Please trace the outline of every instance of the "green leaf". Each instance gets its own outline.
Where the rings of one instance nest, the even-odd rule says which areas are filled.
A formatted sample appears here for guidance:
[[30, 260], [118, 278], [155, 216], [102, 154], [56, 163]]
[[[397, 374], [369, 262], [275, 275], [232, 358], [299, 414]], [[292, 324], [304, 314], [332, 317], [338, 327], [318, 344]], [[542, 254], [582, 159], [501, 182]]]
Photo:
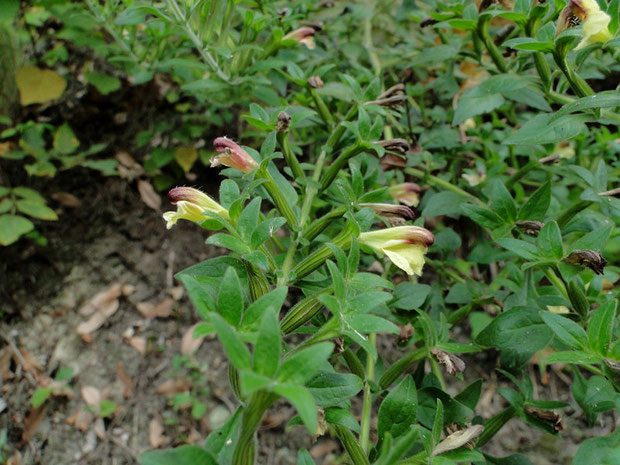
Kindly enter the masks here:
[[208, 237], [205, 243], [209, 245], [214, 245], [228, 249], [238, 253], [243, 254], [249, 252], [249, 249], [245, 243], [241, 241], [237, 238], [229, 234], [221, 233], [217, 233]]
[[347, 401], [353, 397], [362, 390], [363, 384], [362, 380], [358, 377], [352, 374], [323, 371], [319, 371], [315, 376], [306, 383], [306, 386], [312, 395], [317, 405], [324, 408], [338, 406]]
[[217, 463], [222, 464], [231, 463], [233, 451], [236, 444], [237, 431], [241, 423], [243, 410], [240, 406], [232, 416], [228, 419], [224, 425], [209, 434], [205, 442], [205, 449], [216, 458]]
[[219, 193], [220, 202], [223, 207], [229, 209], [233, 202], [239, 199], [240, 193], [238, 185], [234, 181], [227, 179], [220, 184]]
[[545, 347], [551, 339], [553, 334], [549, 327], [543, 321], [537, 308], [529, 307], [513, 307], [499, 315], [481, 331], [476, 339], [476, 343], [488, 347], [495, 347], [513, 359], [516, 365], [521, 365], [528, 361], [537, 351]]
[[358, 110], [358, 127], [360, 135], [363, 140], [367, 140], [370, 132], [370, 119], [367, 113], [361, 105]]
[[461, 204], [466, 200], [463, 196], [450, 191], [443, 191], [432, 196], [426, 204], [422, 213], [423, 217], [446, 215], [451, 215], [459, 213]]
[[416, 284], [408, 282], [404, 282], [397, 285], [393, 294], [393, 300], [390, 304], [391, 307], [403, 310], [412, 310], [416, 308], [420, 308], [426, 300], [431, 290], [430, 286], [423, 284]]
[[61, 154], [68, 155], [72, 153], [77, 149], [80, 144], [74, 133], [66, 122], [56, 130], [54, 135], [53, 144], [54, 149]]
[[217, 313], [210, 313], [210, 319], [215, 329], [227, 355], [233, 365], [239, 370], [251, 370], [252, 364], [250, 354], [246, 346], [233, 328]]
[[254, 348], [254, 370], [258, 373], [270, 377], [274, 375], [277, 370], [280, 358], [280, 332], [275, 308], [268, 308], [263, 315], [256, 344]]
[[216, 311], [216, 304], [212, 296], [209, 292], [208, 287], [199, 282], [194, 276], [188, 275], [180, 275], [178, 278], [183, 284], [186, 289], [191, 300], [200, 316], [204, 318], [206, 317], [207, 313]]
[[259, 298], [248, 307], [243, 318], [243, 329], [247, 330], [251, 328], [259, 322], [264, 312], [271, 308], [275, 310], [277, 314], [280, 310], [286, 297], [288, 291], [288, 287], [279, 287]]
[[612, 333], [614, 328], [617, 300], [612, 300], [602, 305], [594, 313], [589, 322], [587, 329], [588, 342], [591, 349], [603, 356], [607, 356], [612, 339]]
[[563, 316], [546, 311], [541, 311], [541, 316], [544, 321], [551, 329], [557, 338], [563, 343], [573, 349], [581, 350], [587, 347], [587, 336], [585, 331], [578, 324]]
[[283, 361], [278, 372], [277, 379], [283, 382], [303, 384], [314, 375], [321, 364], [326, 361], [333, 351], [333, 344], [328, 342], [322, 342], [300, 350], [294, 353]]
[[504, 183], [498, 181], [494, 183], [492, 193], [493, 191], [490, 208], [508, 223], [515, 222], [517, 212], [515, 202], [505, 186]]
[[544, 184], [533, 193], [528, 200], [521, 208], [517, 216], [517, 220], [542, 221], [549, 207], [551, 198], [551, 186], [550, 181]]
[[610, 436], [590, 438], [582, 443], [573, 460], [573, 465], [615, 465], [620, 463], [620, 428], [617, 428]]
[[250, 241], [250, 245], [252, 249], [257, 249], [261, 245], [269, 238], [273, 236], [276, 232], [279, 229], [286, 223], [285, 219], [281, 217], [277, 217], [261, 222], [252, 232]]
[[219, 314], [223, 316], [228, 322], [234, 326], [238, 326], [241, 320], [244, 302], [240, 283], [236, 272], [233, 267], [229, 267], [226, 271], [221, 282], [221, 286], [217, 301], [217, 307]]
[[440, 399], [437, 399], [437, 407], [435, 412], [435, 416], [433, 424], [431, 431], [431, 435], [433, 440], [434, 445], [438, 444], [440, 439], [443, 427], [444, 421], [444, 414], [443, 416], [444, 411], [443, 404]]
[[586, 115], [567, 115], [550, 122], [553, 115], [547, 114], [539, 114], [527, 122], [514, 134], [505, 139], [503, 143], [509, 145], [530, 145], [554, 143], [571, 139], [587, 130], [584, 122], [592, 118]]
[[31, 399], [31, 403], [32, 407], [37, 408], [41, 406], [49, 397], [52, 392], [52, 388], [37, 388], [34, 392]]
[[417, 393], [415, 384], [412, 377], [408, 375], [390, 392], [380, 405], [378, 413], [378, 434], [380, 442], [388, 431], [395, 440], [405, 434], [415, 424], [417, 412]]
[[518, 256], [528, 261], [536, 261], [540, 259], [537, 247], [530, 243], [525, 241], [511, 238], [498, 239], [497, 243], [504, 248], [512, 252]]
[[303, 448], [299, 450], [298, 455], [297, 465], [315, 465], [315, 463], [312, 457], [308, 451], [304, 448]]
[[446, 61], [456, 56], [459, 52], [459, 47], [450, 45], [439, 45], [439, 46], [427, 48], [420, 54], [413, 59], [411, 64], [414, 65], [437, 63]]
[[452, 120], [452, 125], [457, 125], [469, 118], [490, 112], [500, 107], [505, 101], [501, 94], [497, 93], [490, 93], [486, 95], [474, 95], [470, 96], [464, 95], [460, 98]]
[[101, 94], [106, 95], [117, 90], [121, 87], [121, 82], [118, 78], [95, 72], [86, 72], [85, 74], [87, 81], [95, 87]]
[[276, 134], [274, 130], [266, 137], [261, 147], [260, 155], [262, 159], [269, 157], [274, 153], [276, 145]]
[[468, 204], [463, 204], [459, 207], [462, 213], [483, 227], [489, 229], [494, 229], [504, 224], [504, 220], [496, 213], [489, 209], [481, 206]]
[[347, 320], [353, 329], [358, 332], [363, 334], [378, 333], [386, 333], [399, 334], [399, 327], [387, 319], [371, 314], [354, 314], [347, 317]]
[[342, 426], [354, 432], [359, 433], [361, 429], [359, 424], [355, 417], [348, 409], [340, 408], [325, 408], [325, 419], [328, 423]]
[[239, 372], [239, 378], [241, 387], [241, 391], [244, 396], [248, 396], [256, 391], [264, 389], [269, 388], [274, 384], [274, 381], [269, 377], [258, 374], [253, 371], [243, 370]]
[[261, 201], [261, 197], [256, 197], [246, 206], [240, 215], [237, 222], [237, 230], [246, 243], [249, 243], [253, 232], [257, 225], [260, 212]]
[[607, 240], [613, 228], [613, 224], [611, 223], [595, 229], [577, 240], [570, 245], [569, 251], [583, 249], [587, 249], [599, 251], [602, 251]]
[[553, 221], [545, 224], [539, 233], [537, 240], [538, 247], [544, 257], [552, 258], [560, 260], [563, 256], [563, 247], [562, 236], [559, 228], [557, 222]]
[[545, 363], [549, 364], [553, 363], [576, 364], [582, 365], [599, 364], [602, 362], [601, 358], [595, 355], [591, 354], [582, 351], [574, 350], [566, 351], [556, 352], [552, 354], [546, 359]]
[[46, 202], [45, 198], [41, 196], [38, 192], [32, 189], [21, 186], [19, 186], [12, 189], [12, 193], [17, 196], [29, 201], [36, 203], [45, 204]]
[[140, 455], [138, 459], [140, 465], [194, 465], [199, 463], [202, 465], [218, 465], [214, 458], [204, 449], [200, 447], [192, 445], [184, 445], [174, 449], [162, 450], [147, 452]]
[[34, 226], [31, 221], [21, 216], [5, 214], [0, 216], [0, 244], [4, 246], [10, 245], [19, 239], [23, 235], [33, 230]]
[[357, 314], [366, 313], [389, 301], [392, 297], [389, 293], [380, 291], [373, 291], [369, 292], [365, 292], [354, 297], [347, 299], [347, 313], [351, 312]]
[[566, 115], [573, 113], [596, 108], [614, 108], [620, 106], [620, 96], [617, 91], [603, 91], [590, 96], [583, 97], [569, 104], [565, 105], [550, 118], [549, 122], [551, 123]]
[[550, 52], [554, 51], [554, 46], [552, 42], [546, 41], [540, 41], [536, 39], [528, 37], [519, 37], [507, 41], [502, 44], [507, 47], [518, 50], [538, 51], [545, 52]]
[[18, 200], [16, 203], [17, 209], [21, 212], [35, 218], [45, 220], [57, 220], [58, 217], [54, 210], [46, 206], [39, 203], [34, 202], [27, 200]]
[[312, 396], [305, 387], [294, 384], [277, 384], [271, 389], [275, 392], [283, 396], [295, 407], [308, 431], [312, 435], [316, 434], [318, 422], [317, 413], [317, 409]]

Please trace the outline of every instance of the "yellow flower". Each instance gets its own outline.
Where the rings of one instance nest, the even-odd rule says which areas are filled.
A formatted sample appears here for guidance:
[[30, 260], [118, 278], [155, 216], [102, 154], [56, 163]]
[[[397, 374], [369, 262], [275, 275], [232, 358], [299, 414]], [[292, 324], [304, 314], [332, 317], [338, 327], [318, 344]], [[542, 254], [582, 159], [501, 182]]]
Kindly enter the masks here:
[[569, 4], [561, 12], [557, 22], [556, 33], [558, 34], [571, 27], [575, 26], [581, 22], [582, 24], [583, 38], [574, 50], [578, 50], [597, 42], [606, 42], [612, 38], [611, 34], [608, 28], [611, 19], [609, 15], [601, 10], [599, 4], [594, 0], [571, 0]]
[[179, 187], [171, 190], [168, 195], [170, 202], [177, 206], [177, 211], [164, 212], [163, 216], [167, 223], [166, 225], [167, 229], [171, 229], [180, 218], [198, 223], [202, 223], [209, 218], [204, 214], [210, 212], [214, 213], [224, 218], [228, 219], [228, 211], [200, 190], [188, 187]]
[[424, 228], [413, 226], [400, 226], [369, 232], [361, 233], [358, 240], [363, 244], [367, 245], [383, 253], [398, 267], [410, 275], [421, 275], [424, 263], [424, 257], [429, 246], [433, 244], [434, 240], [433, 234]]

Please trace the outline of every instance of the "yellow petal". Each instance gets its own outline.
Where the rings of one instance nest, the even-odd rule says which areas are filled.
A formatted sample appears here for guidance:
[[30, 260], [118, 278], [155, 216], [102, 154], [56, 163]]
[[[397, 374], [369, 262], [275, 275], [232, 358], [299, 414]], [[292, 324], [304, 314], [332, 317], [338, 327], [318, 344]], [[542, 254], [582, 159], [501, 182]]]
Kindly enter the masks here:
[[418, 244], [400, 244], [382, 250], [395, 265], [410, 275], [416, 274], [416, 275], [421, 276], [424, 263], [424, 256], [428, 248]]

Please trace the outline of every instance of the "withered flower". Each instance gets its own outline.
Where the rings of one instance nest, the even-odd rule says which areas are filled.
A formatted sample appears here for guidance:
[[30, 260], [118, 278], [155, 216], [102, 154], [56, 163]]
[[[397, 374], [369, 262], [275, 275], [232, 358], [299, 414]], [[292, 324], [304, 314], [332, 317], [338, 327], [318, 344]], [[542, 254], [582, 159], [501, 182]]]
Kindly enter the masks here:
[[591, 250], [574, 250], [562, 260], [568, 263], [585, 266], [593, 270], [597, 274], [604, 274], [604, 268], [608, 262], [602, 255], [595, 251]]
[[516, 226], [525, 234], [530, 236], [537, 237], [540, 231], [544, 225], [541, 221], [534, 221], [526, 220], [524, 221], [517, 221]]
[[393, 185], [388, 188], [388, 191], [393, 198], [398, 201], [406, 205], [416, 207], [420, 202], [419, 196], [421, 189], [419, 185], [415, 183], [402, 183], [400, 184]]
[[465, 362], [454, 354], [447, 352], [437, 348], [432, 348], [431, 351], [432, 355], [437, 359], [437, 361], [445, 366], [446, 370], [450, 375], [454, 375], [457, 373], [461, 373], [465, 370], [466, 366]]
[[482, 434], [485, 428], [481, 425], [474, 425], [462, 430], [451, 434], [436, 446], [431, 455], [435, 456], [448, 451], [456, 449], [465, 445]]
[[308, 78], [307, 82], [309, 86], [315, 89], [324, 87], [324, 84], [322, 80], [319, 76], [312, 76]]
[[606, 365], [617, 373], [620, 373], [620, 361], [613, 360], [608, 358], [604, 358], [603, 360]]
[[406, 220], [412, 220], [416, 217], [413, 212], [409, 207], [402, 205], [398, 205], [382, 203], [361, 203], [359, 207], [367, 207], [372, 209], [376, 213], [394, 225], [393, 220], [397, 222], [401, 220], [402, 223]]
[[396, 138], [392, 139], [378, 141], [374, 141], [373, 143], [382, 147], [387, 151], [396, 153], [404, 155], [410, 150], [410, 145], [408, 141], [404, 139], [400, 138]]
[[291, 121], [291, 116], [287, 113], [283, 111], [282, 111], [278, 114], [277, 119], [276, 133], [280, 133], [288, 131]]
[[401, 105], [406, 99], [404, 91], [405, 87], [403, 83], [399, 83], [391, 87], [378, 96], [376, 100], [366, 102], [365, 105], [377, 105], [387, 107], [394, 108]]
[[543, 421], [552, 425], [552, 426], [556, 432], [564, 431], [564, 426], [562, 422], [562, 416], [556, 412], [545, 410], [529, 405], [524, 405], [524, 412], [528, 415]]
[[398, 335], [397, 339], [397, 343], [398, 345], [402, 345], [409, 341], [413, 335], [414, 333], [414, 329], [411, 323], [407, 323], [406, 325], [400, 327], [399, 335]]

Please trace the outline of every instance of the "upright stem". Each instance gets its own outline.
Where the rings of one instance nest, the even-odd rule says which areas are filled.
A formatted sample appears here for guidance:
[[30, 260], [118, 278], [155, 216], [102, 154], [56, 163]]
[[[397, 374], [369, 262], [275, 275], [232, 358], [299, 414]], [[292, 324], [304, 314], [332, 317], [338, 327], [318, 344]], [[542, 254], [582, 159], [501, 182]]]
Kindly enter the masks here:
[[451, 183], [435, 176], [428, 174], [421, 170], [414, 168], [406, 168], [404, 172], [418, 178], [426, 179], [431, 183], [442, 187], [447, 190], [451, 191], [475, 201], [478, 202], [478, 200], [476, 197]]
[[[375, 365], [373, 357], [368, 354], [367, 356], [366, 371], [366, 377], [363, 390], [363, 407], [361, 421], [360, 446], [365, 453], [368, 453], [369, 447], [369, 439], [371, 418], [372, 402], [371, 382], [374, 381], [374, 373]], [[370, 343], [374, 346], [376, 341], [376, 336], [374, 332], [368, 335]]]
[[255, 460], [255, 434], [264, 413], [269, 407], [279, 396], [263, 391], [259, 391], [252, 395], [248, 404], [243, 413], [240, 435], [233, 454], [232, 465], [253, 465]]

